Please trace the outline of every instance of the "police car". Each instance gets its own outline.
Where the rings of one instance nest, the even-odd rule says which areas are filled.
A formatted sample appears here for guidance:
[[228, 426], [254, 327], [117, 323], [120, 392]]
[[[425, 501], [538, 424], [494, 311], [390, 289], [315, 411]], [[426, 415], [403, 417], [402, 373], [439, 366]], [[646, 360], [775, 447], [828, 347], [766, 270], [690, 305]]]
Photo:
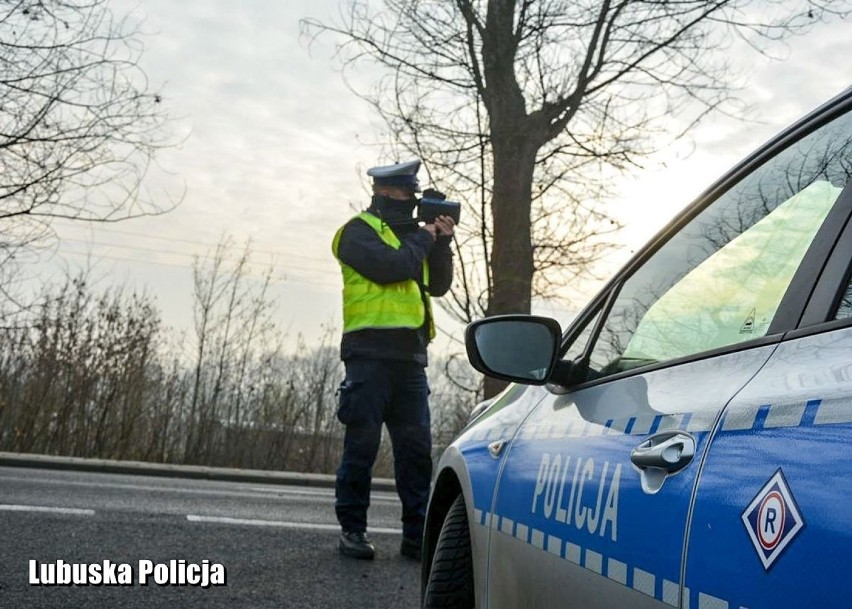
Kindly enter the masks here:
[[849, 606], [852, 601], [852, 351], [852, 87], [777, 136], [718, 181], [631, 260], [592, 301], [565, 332], [549, 317], [515, 315], [481, 319], [466, 328], [469, 361], [483, 373], [514, 382], [483, 409], [443, 454], [436, 469], [424, 540], [423, 593], [425, 607], [596, 607], [714, 609]]

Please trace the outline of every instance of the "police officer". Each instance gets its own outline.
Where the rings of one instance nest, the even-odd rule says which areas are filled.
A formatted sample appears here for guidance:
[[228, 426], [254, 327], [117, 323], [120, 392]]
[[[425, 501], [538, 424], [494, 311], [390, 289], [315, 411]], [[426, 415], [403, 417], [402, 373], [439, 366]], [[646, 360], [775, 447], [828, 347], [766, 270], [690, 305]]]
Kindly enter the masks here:
[[340, 354], [345, 366], [345, 379], [340, 387], [338, 417], [346, 427], [342, 459], [337, 472], [335, 511], [342, 530], [338, 545], [341, 555], [372, 560], [376, 551], [366, 534], [372, 469], [379, 448], [382, 424], [386, 425], [392, 442], [396, 485], [402, 504], [403, 537], [400, 548], [401, 555], [420, 561], [423, 527], [431, 480], [431, 436], [426, 373], [427, 346], [435, 333], [430, 298], [447, 293], [452, 282], [452, 256], [450, 244], [455, 222], [448, 216], [440, 216], [433, 223], [420, 226], [412, 216], [418, 202], [415, 193], [420, 192], [417, 176], [421, 161], [415, 161], [371, 168], [366, 172], [373, 180], [373, 197], [368, 209], [352, 218], [335, 234], [332, 249], [341, 266], [343, 278], [343, 333]]

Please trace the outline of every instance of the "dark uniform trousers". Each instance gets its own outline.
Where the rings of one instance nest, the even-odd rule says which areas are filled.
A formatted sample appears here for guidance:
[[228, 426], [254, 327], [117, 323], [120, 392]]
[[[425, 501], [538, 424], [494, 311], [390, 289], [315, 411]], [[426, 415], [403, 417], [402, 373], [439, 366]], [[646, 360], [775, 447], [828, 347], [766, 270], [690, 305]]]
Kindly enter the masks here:
[[342, 460], [336, 476], [336, 514], [342, 530], [362, 532], [366, 530], [373, 467], [380, 443], [382, 424], [386, 425], [392, 442], [396, 485], [403, 509], [403, 536], [419, 539], [422, 535], [432, 473], [430, 416], [428, 401], [429, 390], [424, 368], [417, 362], [373, 359], [350, 359], [345, 361], [346, 377], [340, 388], [338, 418], [346, 427]]

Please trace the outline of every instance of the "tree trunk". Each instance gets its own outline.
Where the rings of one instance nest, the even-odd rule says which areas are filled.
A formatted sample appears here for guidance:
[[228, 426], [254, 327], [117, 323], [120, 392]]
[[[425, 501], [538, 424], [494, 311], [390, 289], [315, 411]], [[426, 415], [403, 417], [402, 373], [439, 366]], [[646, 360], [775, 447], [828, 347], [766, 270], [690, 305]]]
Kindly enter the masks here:
[[[530, 313], [532, 283], [534, 268], [530, 218], [533, 174], [535, 163], [535, 145], [529, 142], [529, 136], [521, 133], [495, 138], [493, 144], [495, 174], [493, 196], [491, 206], [493, 217], [493, 248], [490, 263], [491, 267], [493, 290], [486, 312], [487, 316], [515, 313]], [[485, 378], [485, 398], [491, 397], [503, 389], [507, 383], [491, 378]]]
[[531, 189], [535, 155], [512, 143], [499, 147], [495, 142], [494, 151], [495, 175], [492, 205], [494, 235], [491, 262], [493, 293], [488, 305], [487, 316], [511, 313], [529, 313], [531, 309], [531, 293], [533, 270], [533, 255], [530, 226]]

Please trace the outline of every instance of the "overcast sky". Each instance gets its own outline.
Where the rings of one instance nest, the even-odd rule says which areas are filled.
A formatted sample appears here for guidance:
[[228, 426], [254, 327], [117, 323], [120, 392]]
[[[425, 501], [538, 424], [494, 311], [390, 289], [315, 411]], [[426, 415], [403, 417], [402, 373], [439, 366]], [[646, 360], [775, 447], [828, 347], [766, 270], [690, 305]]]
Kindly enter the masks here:
[[[322, 325], [339, 324], [339, 270], [329, 250], [335, 229], [368, 200], [364, 170], [380, 161], [376, 120], [368, 106], [347, 89], [330, 55], [331, 42], [306, 49], [299, 37], [299, 19], [313, 15], [326, 21], [336, 10], [339, 0], [180, 0], [111, 0], [115, 11], [144, 19], [145, 46], [142, 64], [154, 86], [162, 85], [163, 97], [178, 133], [187, 134], [183, 145], [162, 155], [161, 165], [181, 178], [187, 189], [183, 204], [166, 215], [104, 226], [56, 225], [62, 242], [49, 267], [85, 264], [88, 256], [102, 285], [121, 283], [148, 290], [156, 298], [166, 324], [179, 328], [191, 328], [191, 265], [193, 255], [205, 255], [226, 233], [239, 242], [252, 239], [258, 262], [275, 265], [275, 290], [280, 299], [279, 325], [316, 342]], [[811, 35], [790, 40], [784, 61], [772, 61], [752, 55], [742, 59], [748, 87], [740, 95], [749, 102], [746, 123], [720, 117], [708, 121], [692, 135], [693, 142], [668, 150], [638, 175], [619, 184], [622, 196], [607, 204], [627, 227], [621, 237], [625, 248], [614, 258], [621, 261], [736, 161], [786, 125], [852, 83], [850, 23], [819, 26]], [[460, 338], [459, 329], [444, 319], [441, 324]]]

